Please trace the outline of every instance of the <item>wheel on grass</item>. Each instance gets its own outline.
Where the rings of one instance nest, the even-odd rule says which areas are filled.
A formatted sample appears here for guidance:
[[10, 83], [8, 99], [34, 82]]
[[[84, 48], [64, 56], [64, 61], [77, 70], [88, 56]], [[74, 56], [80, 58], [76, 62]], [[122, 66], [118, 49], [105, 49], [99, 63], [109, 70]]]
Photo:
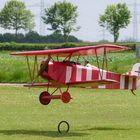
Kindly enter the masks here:
[[[58, 125], [58, 132], [61, 133], [68, 133], [70, 128], [69, 123], [66, 121], [61, 121]], [[62, 131], [62, 129], [63, 129], [63, 130]]]

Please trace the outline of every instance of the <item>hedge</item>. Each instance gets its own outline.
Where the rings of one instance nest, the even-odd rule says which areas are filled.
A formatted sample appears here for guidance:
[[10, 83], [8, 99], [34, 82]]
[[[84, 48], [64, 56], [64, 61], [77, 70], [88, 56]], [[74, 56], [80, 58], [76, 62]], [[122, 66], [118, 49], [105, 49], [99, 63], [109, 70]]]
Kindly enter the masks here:
[[[38, 50], [51, 49], [66, 48], [76, 47], [85, 46], [92, 46], [97, 45], [102, 43], [86, 43], [88, 42], [82, 43], [84, 42], [80, 43], [74, 43], [58, 44], [32, 44], [22, 43], [9, 42], [5, 43], [0, 43], [0, 51], [27, 51]], [[136, 46], [137, 45], [139, 44], [140, 46], [140, 43], [116, 43], [115, 45], [127, 46], [128, 47], [132, 49], [133, 50], [135, 50]], [[113, 43], [107, 43], [110, 44], [115, 44]]]

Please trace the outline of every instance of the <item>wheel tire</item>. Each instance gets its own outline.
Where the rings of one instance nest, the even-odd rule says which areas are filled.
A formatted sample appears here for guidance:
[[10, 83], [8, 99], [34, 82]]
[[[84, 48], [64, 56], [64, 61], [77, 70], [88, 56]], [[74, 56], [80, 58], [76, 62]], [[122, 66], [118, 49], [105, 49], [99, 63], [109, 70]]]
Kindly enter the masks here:
[[71, 99], [70, 93], [66, 91], [67, 92], [63, 92], [61, 98], [62, 102], [65, 103], [69, 103]]
[[49, 96], [51, 95], [47, 92], [45, 91], [41, 93], [39, 97], [39, 100], [42, 105], [48, 105], [50, 102], [52, 100], [45, 97]]
[[65, 123], [67, 126], [67, 130], [64, 132], [68, 133], [70, 128], [69, 123], [66, 121], [61, 121], [58, 125], [58, 132], [61, 133], [62, 133], [61, 129], [60, 128], [63, 123]]

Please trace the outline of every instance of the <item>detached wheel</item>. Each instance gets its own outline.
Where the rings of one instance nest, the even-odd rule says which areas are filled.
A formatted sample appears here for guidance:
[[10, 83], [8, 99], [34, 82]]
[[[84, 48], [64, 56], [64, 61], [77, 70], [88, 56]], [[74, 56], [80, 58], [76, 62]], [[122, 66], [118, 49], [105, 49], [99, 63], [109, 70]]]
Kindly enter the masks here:
[[48, 105], [50, 103], [51, 99], [50, 98], [46, 98], [50, 96], [51, 95], [47, 92], [45, 91], [41, 93], [39, 97], [39, 100], [42, 105]]
[[69, 131], [69, 127], [70, 129], [69, 123], [66, 121], [61, 121], [58, 125], [58, 132], [61, 133], [68, 133]]

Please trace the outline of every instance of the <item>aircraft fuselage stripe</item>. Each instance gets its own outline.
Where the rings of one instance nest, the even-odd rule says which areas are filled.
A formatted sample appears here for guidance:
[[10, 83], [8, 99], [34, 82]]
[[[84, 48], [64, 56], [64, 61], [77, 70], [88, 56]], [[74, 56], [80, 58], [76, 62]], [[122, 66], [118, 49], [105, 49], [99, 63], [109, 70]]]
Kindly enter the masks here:
[[88, 68], [87, 70], [86, 77], [87, 82], [88, 81], [92, 80], [92, 68]]
[[82, 77], [82, 69], [77, 67], [76, 72], [76, 81], [81, 81]]
[[110, 86], [111, 85], [98, 85], [97, 88], [115, 89], [136, 89], [136, 78], [131, 77], [124, 75], [116, 74], [108, 71], [102, 70], [104, 71], [97, 69], [98, 70], [88, 67], [86, 69], [80, 66], [77, 66], [74, 68], [70, 66], [67, 66], [66, 69], [66, 77], [65, 81], [66, 83], [73, 82], [85, 81], [96, 80], [103, 80], [110, 79], [115, 80], [119, 82], [118, 84], [114, 84]]
[[66, 83], [70, 82], [71, 77], [72, 73], [72, 67], [68, 66], [66, 68]]

